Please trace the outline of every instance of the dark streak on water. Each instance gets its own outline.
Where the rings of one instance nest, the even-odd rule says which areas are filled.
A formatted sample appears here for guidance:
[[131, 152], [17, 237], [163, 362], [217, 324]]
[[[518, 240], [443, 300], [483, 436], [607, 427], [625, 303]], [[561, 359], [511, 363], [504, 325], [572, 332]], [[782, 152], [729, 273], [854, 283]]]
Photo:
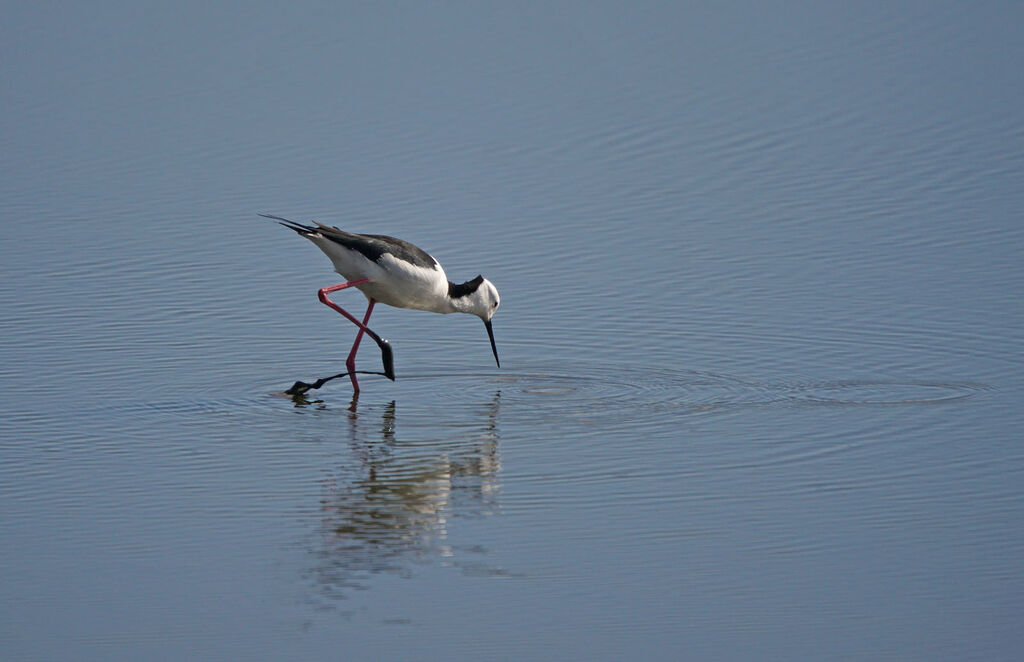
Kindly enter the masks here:
[[[50, 14], [31, 4], [1, 9], [5, 118], [0, 151], [0, 496], [0, 658], [11, 659], [355, 659], [1016, 659], [1024, 646], [1024, 454], [1020, 453], [1024, 387], [1024, 143], [1021, 11], [1013, 7], [857, 4], [844, 9], [789, 1], [781, 5], [488, 7], [180, 8], [141, 5]], [[395, 346], [397, 381], [367, 376], [357, 402], [342, 379], [296, 400], [281, 394], [291, 383], [341, 371], [353, 330], [316, 301], [315, 290], [337, 278], [319, 251], [254, 214], [260, 211], [409, 239], [437, 256], [456, 283], [483, 272], [501, 288], [503, 306], [493, 321], [503, 369], [497, 370], [476, 320], [378, 307], [373, 326]], [[359, 368], [379, 369], [369, 351]]]

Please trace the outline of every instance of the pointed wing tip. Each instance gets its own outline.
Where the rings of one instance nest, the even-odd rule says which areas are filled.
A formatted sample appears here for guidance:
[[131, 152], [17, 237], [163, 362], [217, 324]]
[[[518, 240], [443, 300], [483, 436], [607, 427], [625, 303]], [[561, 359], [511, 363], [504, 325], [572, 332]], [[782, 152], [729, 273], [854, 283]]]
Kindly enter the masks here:
[[281, 225], [294, 231], [300, 234], [306, 235], [317, 232], [315, 228], [298, 223], [282, 217], [270, 214], [258, 213], [259, 216], [265, 218], [277, 221]]

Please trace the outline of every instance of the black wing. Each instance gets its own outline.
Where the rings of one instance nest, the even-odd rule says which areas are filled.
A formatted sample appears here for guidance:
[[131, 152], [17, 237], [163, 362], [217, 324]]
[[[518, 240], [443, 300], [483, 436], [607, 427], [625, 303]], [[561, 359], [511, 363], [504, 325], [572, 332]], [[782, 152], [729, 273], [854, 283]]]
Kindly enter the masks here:
[[426, 269], [433, 269], [438, 262], [430, 255], [410, 242], [385, 235], [366, 235], [347, 232], [335, 227], [316, 223], [316, 227], [299, 223], [277, 216], [266, 214], [258, 214], [262, 217], [272, 219], [304, 236], [320, 235], [347, 248], [358, 252], [371, 261], [378, 262], [384, 254], [390, 254], [396, 258]]

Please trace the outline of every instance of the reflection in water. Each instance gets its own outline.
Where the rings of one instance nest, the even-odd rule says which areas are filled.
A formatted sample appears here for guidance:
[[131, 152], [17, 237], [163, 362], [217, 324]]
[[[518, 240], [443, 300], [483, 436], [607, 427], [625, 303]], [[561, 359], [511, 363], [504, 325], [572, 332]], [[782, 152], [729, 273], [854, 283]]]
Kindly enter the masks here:
[[[349, 441], [352, 451], [353, 465], [337, 467], [324, 482], [321, 524], [313, 552], [317, 560], [311, 574], [323, 596], [334, 599], [344, 598], [348, 590], [365, 589], [371, 575], [386, 572], [409, 576], [412, 564], [438, 561], [469, 571], [497, 573], [501, 571], [461, 558], [468, 554], [482, 555], [486, 550], [478, 546], [456, 548], [447, 544], [449, 523], [454, 519], [490, 515], [498, 510], [499, 488], [498, 419], [500, 390], [476, 412], [470, 410], [472, 419], [457, 426], [436, 427], [438, 435], [431, 439], [413, 439], [402, 436], [396, 402], [359, 412], [355, 398], [349, 409]], [[409, 428], [423, 432], [425, 427], [420, 421]]]

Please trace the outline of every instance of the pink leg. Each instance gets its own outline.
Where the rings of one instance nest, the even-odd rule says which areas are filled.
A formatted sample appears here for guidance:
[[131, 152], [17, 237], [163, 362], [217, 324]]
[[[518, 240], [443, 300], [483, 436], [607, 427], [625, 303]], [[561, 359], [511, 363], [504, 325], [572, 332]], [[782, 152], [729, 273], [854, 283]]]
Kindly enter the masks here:
[[346, 362], [346, 366], [353, 386], [354, 392], [358, 393], [360, 389], [358, 383], [355, 372], [355, 359], [361, 340], [375, 304], [375, 300], [370, 298], [366, 312], [362, 321], [362, 325], [357, 333], [355, 340]]
[[336, 285], [323, 288], [318, 291], [318, 299], [323, 303], [344, 316], [359, 328], [355, 341], [346, 362], [355, 391], [359, 391], [358, 383], [354, 372], [355, 356], [364, 333], [370, 336], [381, 348], [384, 360], [385, 374], [390, 379], [394, 380], [393, 361], [390, 345], [366, 326], [376, 302], [370, 298], [368, 307], [362, 322], [329, 299], [327, 295], [333, 292], [369, 282], [369, 278], [363, 278]]
[[328, 294], [344, 289], [369, 282], [369, 278], [363, 278], [332, 286], [318, 289], [318, 298], [320, 302], [330, 307], [344, 316], [359, 327], [361, 331], [367, 331], [365, 324], [360, 323], [358, 319], [343, 309], [328, 298]]

